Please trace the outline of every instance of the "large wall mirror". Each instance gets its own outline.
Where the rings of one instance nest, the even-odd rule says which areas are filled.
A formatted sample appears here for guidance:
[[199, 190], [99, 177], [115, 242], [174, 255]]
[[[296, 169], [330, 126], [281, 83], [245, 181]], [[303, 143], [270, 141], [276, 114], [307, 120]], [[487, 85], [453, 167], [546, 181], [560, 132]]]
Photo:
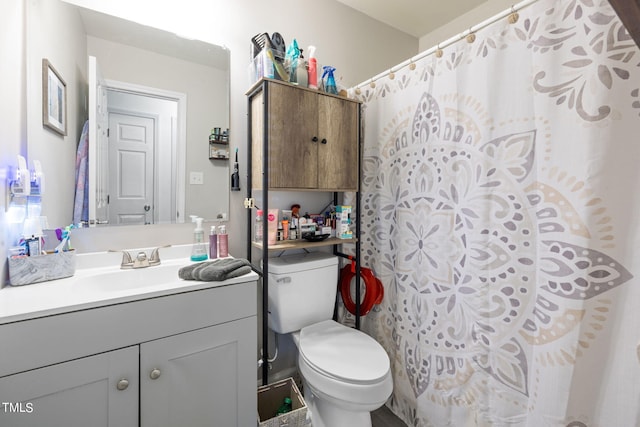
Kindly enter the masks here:
[[[190, 214], [209, 219], [225, 219], [229, 211], [229, 159], [225, 159], [231, 134], [222, 144], [209, 145], [209, 136], [213, 128], [219, 128], [221, 134], [229, 128], [229, 50], [223, 47], [181, 37], [177, 35], [56, 0], [30, 0], [27, 4], [27, 141], [29, 161], [39, 160], [46, 177], [41, 209], [52, 228], [68, 225], [82, 219], [96, 226], [189, 222]], [[43, 79], [43, 59], [56, 70], [66, 86], [66, 136], [43, 125], [42, 111]], [[87, 186], [80, 178], [86, 174]], [[89, 149], [85, 157], [84, 143]]]

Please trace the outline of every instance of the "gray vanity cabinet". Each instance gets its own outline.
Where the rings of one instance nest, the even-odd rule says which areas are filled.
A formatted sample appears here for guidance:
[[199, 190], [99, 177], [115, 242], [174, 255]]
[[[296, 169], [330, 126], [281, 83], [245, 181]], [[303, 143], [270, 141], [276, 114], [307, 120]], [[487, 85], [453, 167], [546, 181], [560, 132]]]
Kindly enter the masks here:
[[256, 344], [257, 340], [256, 299], [256, 281], [252, 281], [139, 300], [0, 325], [0, 341], [4, 344], [0, 361], [0, 426], [95, 427], [173, 427], [177, 426], [240, 427], [256, 425]]
[[0, 426], [18, 427], [22, 426], [99, 427], [136, 427], [138, 423], [138, 345], [127, 348], [79, 359], [0, 378]]
[[[142, 344], [140, 357], [141, 427], [210, 426], [249, 426], [256, 421], [254, 406], [245, 406], [256, 395], [255, 342], [242, 337], [255, 336], [256, 318], [248, 318]], [[247, 383], [255, 385], [250, 388], [245, 387]]]

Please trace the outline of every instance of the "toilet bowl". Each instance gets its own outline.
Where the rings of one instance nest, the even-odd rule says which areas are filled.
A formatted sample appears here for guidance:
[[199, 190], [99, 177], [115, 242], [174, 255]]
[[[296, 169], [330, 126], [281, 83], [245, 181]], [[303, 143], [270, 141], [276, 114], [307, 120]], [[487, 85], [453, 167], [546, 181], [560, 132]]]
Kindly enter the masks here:
[[371, 427], [370, 412], [382, 406], [392, 393], [393, 385], [388, 356], [380, 344], [363, 332], [348, 327], [331, 320], [337, 291], [338, 261], [334, 255], [314, 252], [273, 258], [269, 259], [269, 327], [275, 332], [282, 334], [292, 333], [293, 339], [298, 349], [297, 363], [303, 382], [303, 394], [312, 418], [313, 427]]
[[371, 427], [370, 412], [382, 406], [390, 396], [393, 388], [389, 359], [385, 351], [375, 340], [364, 333], [330, 320], [304, 327], [299, 333], [293, 333], [294, 341], [298, 348], [298, 367], [303, 380], [304, 397], [310, 410], [314, 427]]

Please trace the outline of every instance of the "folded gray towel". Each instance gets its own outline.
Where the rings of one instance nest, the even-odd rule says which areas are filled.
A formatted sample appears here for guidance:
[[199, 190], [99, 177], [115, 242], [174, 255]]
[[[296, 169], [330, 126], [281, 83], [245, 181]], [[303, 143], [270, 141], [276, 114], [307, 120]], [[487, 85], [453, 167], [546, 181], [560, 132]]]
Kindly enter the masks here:
[[208, 281], [221, 281], [240, 276], [248, 273], [252, 270], [251, 265], [248, 260], [244, 259], [228, 258], [223, 258], [210, 261], [198, 263], [183, 267], [179, 271], [179, 277], [185, 280]]

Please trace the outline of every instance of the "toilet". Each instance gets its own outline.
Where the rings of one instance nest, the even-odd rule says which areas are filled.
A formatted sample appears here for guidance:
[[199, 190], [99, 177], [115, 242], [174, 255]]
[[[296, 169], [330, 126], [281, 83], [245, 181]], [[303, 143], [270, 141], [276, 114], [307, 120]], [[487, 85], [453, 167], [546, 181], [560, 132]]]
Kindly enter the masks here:
[[384, 404], [391, 394], [393, 387], [389, 358], [379, 343], [363, 332], [347, 327], [332, 320], [337, 289], [338, 271], [338, 258], [326, 253], [315, 252], [269, 258], [269, 311], [268, 316], [269, 328], [280, 334], [292, 333], [293, 339], [298, 349], [298, 368], [302, 377], [304, 397], [310, 411], [313, 427], [371, 427], [371, 412]]

